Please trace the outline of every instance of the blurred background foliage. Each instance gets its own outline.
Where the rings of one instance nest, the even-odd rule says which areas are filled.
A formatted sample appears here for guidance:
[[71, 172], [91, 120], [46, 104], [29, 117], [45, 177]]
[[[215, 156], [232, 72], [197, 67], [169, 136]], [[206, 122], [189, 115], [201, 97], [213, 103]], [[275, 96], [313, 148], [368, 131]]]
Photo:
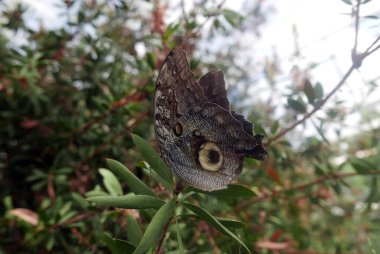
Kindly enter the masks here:
[[[315, 106], [326, 96], [320, 83], [311, 83], [307, 77], [300, 80], [295, 76], [286, 96], [248, 97], [246, 91], [255, 84], [250, 77], [253, 72], [264, 69], [267, 89], [277, 95], [275, 78], [278, 73], [276, 56], [258, 65], [237, 60], [239, 51], [238, 38], [231, 36], [236, 31], [251, 31], [259, 41], [262, 24], [270, 20], [272, 7], [260, 1], [247, 2], [247, 12], [243, 15], [223, 7], [223, 2], [211, 1], [199, 1], [187, 15], [181, 15], [172, 23], [165, 22], [165, 12], [174, 11], [159, 1], [142, 1], [66, 0], [61, 3], [62, 15], [68, 21], [61, 29], [33, 29], [26, 24], [25, 5], [0, 3], [1, 18], [0, 45], [0, 253], [108, 253], [104, 232], [133, 242], [134, 235], [128, 235], [128, 227], [134, 227], [134, 217], [141, 228], [145, 228], [152, 214], [149, 210], [140, 212], [126, 209], [99, 209], [87, 202], [82, 195], [90, 190], [107, 191], [98, 168], [104, 167], [106, 157], [120, 161], [159, 193], [163, 188], [146, 177], [140, 154], [134, 146], [129, 133], [135, 133], [154, 143], [152, 115], [152, 100], [158, 71], [169, 49], [181, 44], [191, 58], [191, 67], [197, 77], [214, 68], [223, 69], [227, 82], [230, 101], [236, 110], [245, 114], [255, 125], [255, 131], [273, 137]], [[379, 172], [380, 130], [378, 125], [354, 136], [328, 140], [324, 134], [330, 122], [338, 123], [337, 134], [344, 127], [343, 120], [348, 114], [338, 101], [334, 105], [323, 109], [325, 115], [313, 121], [317, 133], [306, 138], [302, 126], [268, 146], [269, 157], [262, 164], [247, 158], [240, 182], [249, 187], [258, 195], [252, 199], [221, 198], [197, 193], [192, 201], [215, 215], [238, 219], [248, 224], [237, 232], [249, 247], [260, 253], [367, 253], [379, 250], [380, 212]], [[185, 217], [180, 223], [184, 246], [191, 253], [233, 253], [237, 245], [204, 223]], [[170, 234], [164, 247], [165, 253], [176, 250], [175, 231], [169, 227]], [[361, 115], [363, 125], [379, 117], [379, 112], [374, 107]], [[222, 51], [216, 52], [210, 44], [216, 37], [226, 44]], [[371, 92], [378, 91], [376, 81], [369, 84]], [[274, 113], [278, 108], [282, 108], [283, 116]], [[181, 2], [173, 8], [181, 13]], [[27, 43], [18, 43], [15, 39], [21, 37]]]

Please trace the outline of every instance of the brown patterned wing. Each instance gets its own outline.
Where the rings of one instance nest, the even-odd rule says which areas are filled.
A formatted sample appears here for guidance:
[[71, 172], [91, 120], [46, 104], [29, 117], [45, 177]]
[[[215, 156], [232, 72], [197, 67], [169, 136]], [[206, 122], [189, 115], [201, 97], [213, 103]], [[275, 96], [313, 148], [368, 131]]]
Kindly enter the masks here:
[[194, 187], [208, 191], [226, 188], [229, 183], [237, 178], [241, 172], [245, 155], [256, 158], [263, 150], [257, 149], [261, 144], [261, 139], [257, 140], [252, 134], [252, 125], [241, 116], [229, 110], [222, 72], [211, 72], [202, 77], [199, 85], [189, 67], [185, 52], [178, 47], [170, 52], [161, 69], [156, 86], [154, 115], [156, 135], [160, 150], [161, 156], [174, 173], [184, 182]]
[[169, 158], [171, 157], [173, 151], [171, 150], [174, 143], [178, 144], [178, 140], [174, 134], [173, 136], [173, 131], [177, 127], [178, 132], [182, 126], [178, 125], [176, 126], [177, 119], [184, 115], [192, 103], [199, 100], [204, 97], [203, 93], [193, 74], [190, 70], [186, 55], [184, 51], [178, 47], [174, 49], [169, 53], [162, 66], [156, 83], [155, 99], [154, 106], [155, 128], [157, 140], [160, 150], [161, 156], [170, 167], [171, 162]]
[[224, 77], [222, 72], [218, 70], [216, 70], [208, 73], [203, 76], [199, 79], [199, 83], [201, 88], [202, 89], [204, 94], [209, 100], [210, 101], [217, 104], [221, 107], [227, 110], [229, 110], [229, 102], [227, 98], [227, 93], [226, 91]]

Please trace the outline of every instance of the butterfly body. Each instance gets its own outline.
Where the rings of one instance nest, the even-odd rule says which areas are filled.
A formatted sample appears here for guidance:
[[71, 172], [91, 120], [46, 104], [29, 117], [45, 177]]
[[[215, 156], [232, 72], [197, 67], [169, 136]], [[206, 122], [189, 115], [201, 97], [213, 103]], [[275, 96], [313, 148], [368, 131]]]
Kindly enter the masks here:
[[242, 169], [244, 157], [248, 156], [258, 159], [264, 159], [266, 153], [261, 144], [262, 136], [253, 136], [251, 123], [245, 120], [243, 116], [229, 110], [229, 104], [224, 84], [223, 74], [219, 71], [214, 71], [207, 74], [197, 82], [192, 72], [190, 71], [185, 52], [178, 47], [169, 54], [162, 67], [156, 84], [155, 103], [155, 128], [161, 156], [171, 169], [181, 180], [189, 185], [202, 190], [211, 191], [225, 188], [232, 181], [237, 179]]

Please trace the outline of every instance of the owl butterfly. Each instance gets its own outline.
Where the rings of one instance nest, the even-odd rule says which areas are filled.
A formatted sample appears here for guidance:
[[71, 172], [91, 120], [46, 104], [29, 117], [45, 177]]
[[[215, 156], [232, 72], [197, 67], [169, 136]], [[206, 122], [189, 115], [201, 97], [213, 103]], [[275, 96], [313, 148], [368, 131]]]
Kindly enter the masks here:
[[226, 188], [231, 181], [237, 180], [242, 170], [244, 157], [250, 157], [260, 160], [264, 159], [267, 153], [262, 145], [262, 135], [252, 135], [253, 124], [249, 122], [241, 115], [229, 110], [229, 105], [222, 71], [213, 71], [206, 74], [197, 82], [195, 76], [190, 70], [185, 51], [177, 47], [170, 52], [161, 68], [156, 85], [154, 111], [156, 136], [160, 150], [160, 155], [176, 176], [184, 183], [201, 190], [210, 191]]

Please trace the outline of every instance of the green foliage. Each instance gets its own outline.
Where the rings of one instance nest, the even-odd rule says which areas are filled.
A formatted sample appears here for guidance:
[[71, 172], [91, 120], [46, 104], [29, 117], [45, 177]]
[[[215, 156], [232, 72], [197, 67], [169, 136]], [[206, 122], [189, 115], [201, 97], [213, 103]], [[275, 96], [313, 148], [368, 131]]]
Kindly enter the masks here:
[[[132, 253], [144, 253], [156, 244], [164, 229], [173, 215], [176, 217], [175, 212], [177, 197], [171, 197], [166, 203], [162, 200], [156, 197], [147, 195], [140, 195], [128, 194], [124, 196], [114, 196], [116, 192], [111, 186], [122, 186], [115, 182], [115, 177], [111, 172], [106, 169], [100, 169], [106, 183], [106, 177], [111, 179], [107, 181], [112, 183], [104, 186], [108, 191], [110, 195], [104, 195], [94, 196], [93, 192], [87, 200], [95, 203], [100, 206], [109, 206], [118, 208], [135, 209], [147, 209], [151, 208], [158, 209], [152, 218], [141, 238], [139, 228], [132, 216], [126, 217], [133, 228], [130, 233], [133, 244], [136, 248]], [[233, 239], [244, 247], [249, 254], [249, 249], [240, 239], [240, 238], [230, 231], [227, 227], [238, 229], [246, 226], [242, 222], [225, 218], [216, 218], [200, 207], [183, 201], [186, 199], [182, 198], [180, 204], [197, 215], [192, 217], [203, 220], [211, 225], [227, 236]], [[149, 154], [148, 159], [156, 165], [163, 165], [163, 162], [158, 155], [148, 143], [138, 136], [133, 134], [133, 139], [140, 150], [145, 151], [143, 154]], [[252, 196], [251, 191], [242, 186], [236, 185], [231, 185], [228, 189], [220, 191], [216, 191], [212, 194], [223, 197], [243, 197]], [[113, 253], [123, 250], [125, 242], [117, 239], [112, 239], [106, 235], [106, 241], [107, 245]], [[124, 172], [122, 164], [113, 160], [108, 160], [109, 165], [117, 169], [118, 172]], [[177, 233], [178, 248], [184, 249], [181, 236]], [[162, 178], [166, 178], [168, 174], [164, 171], [157, 170], [157, 174]], [[132, 179], [129, 175], [125, 180], [135, 186], [134, 181], [140, 182], [140, 180]], [[166, 194], [170, 197], [170, 192]], [[175, 222], [179, 219], [175, 217]], [[120, 190], [119, 195], [123, 194]], [[170, 187], [169, 191], [173, 190]], [[126, 243], [129, 245], [132, 243]]]
[[[233, 33], [252, 31], [257, 34], [263, 22], [270, 18], [263, 4], [254, 4], [242, 14], [212, 2], [196, 5], [187, 13], [165, 26], [166, 14], [177, 11], [146, 1], [81, 1], [62, 1], [60, 14], [67, 22], [60, 28], [29, 27], [30, 14], [27, 5], [0, 2], [0, 176], [0, 253], [153, 253], [161, 242], [162, 253], [271, 253], [275, 252], [352, 253], [379, 253], [378, 237], [380, 220], [379, 211], [380, 130], [373, 124], [379, 114], [376, 107], [360, 111], [360, 133], [347, 137], [339, 136], [345, 120], [358, 106], [349, 109], [343, 100], [335, 99], [306, 122], [317, 131], [312, 135], [301, 126], [267, 146], [269, 157], [264, 163], [247, 158], [238, 184], [231, 184], [227, 189], [208, 193], [187, 187], [178, 197], [172, 193], [175, 186], [171, 172], [157, 154], [151, 144], [154, 137], [152, 111], [154, 84], [167, 49], [181, 44], [188, 50], [191, 68], [198, 77], [215, 67], [221, 69], [225, 74], [231, 106], [254, 122], [254, 132], [266, 135], [265, 142], [320, 105], [330, 90], [316, 80], [308, 79], [284, 89], [276, 83], [276, 71], [265, 71], [268, 86], [265, 90], [273, 91], [273, 98], [251, 97], [248, 87], [257, 85], [251, 75], [262, 72], [264, 62], [251, 65], [238, 59], [244, 49], [236, 46], [241, 38], [234, 39]], [[215, 38], [223, 39], [223, 49], [202, 50], [202, 40], [212, 45]], [[337, 140], [330, 140], [327, 132], [335, 129]], [[367, 93], [376, 92], [377, 87], [374, 79]], [[279, 89], [283, 90], [280, 99], [276, 97]], [[194, 48], [200, 53], [192, 55]]]

